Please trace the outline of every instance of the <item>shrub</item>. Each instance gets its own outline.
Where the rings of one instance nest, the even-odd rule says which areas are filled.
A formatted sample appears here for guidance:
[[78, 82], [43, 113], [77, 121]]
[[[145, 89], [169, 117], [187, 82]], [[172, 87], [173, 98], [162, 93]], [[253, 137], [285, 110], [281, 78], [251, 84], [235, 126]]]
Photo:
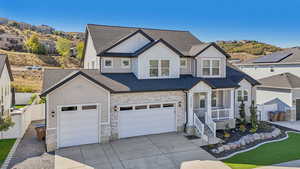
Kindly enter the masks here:
[[46, 98], [44, 97], [43, 97], [39, 100], [39, 104], [44, 104], [46, 102]]
[[30, 99], [28, 103], [30, 106], [32, 104], [37, 97], [37, 94], [33, 94]]
[[245, 132], [246, 130], [246, 129], [245, 125], [241, 124], [239, 127], [239, 129], [241, 132]]
[[240, 119], [241, 123], [246, 124], [246, 116], [245, 109], [245, 105], [242, 99], [240, 106], [239, 105], [239, 109]]
[[6, 131], [11, 127], [15, 124], [14, 123], [11, 118], [10, 116], [5, 117], [1, 117], [0, 115], [0, 133], [2, 131]]
[[251, 127], [254, 128], [252, 129], [257, 128], [257, 106], [256, 108], [255, 104], [253, 100], [251, 103], [250, 109], [251, 117], [250, 116], [251, 123]]

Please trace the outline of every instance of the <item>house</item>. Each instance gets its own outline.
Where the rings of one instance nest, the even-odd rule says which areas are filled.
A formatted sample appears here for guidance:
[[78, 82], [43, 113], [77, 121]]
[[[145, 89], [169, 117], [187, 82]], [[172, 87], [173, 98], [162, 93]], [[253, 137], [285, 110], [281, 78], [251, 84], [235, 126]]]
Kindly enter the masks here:
[[[300, 120], [300, 77], [290, 73], [283, 73], [279, 74], [260, 79], [258, 81], [262, 84], [257, 87], [257, 104], [262, 105], [275, 105], [275, 108], [271, 107], [262, 112], [267, 114], [270, 110], [276, 112], [278, 111], [287, 113], [284, 120], [289, 121], [293, 121]], [[270, 120], [268, 116], [266, 120]], [[267, 107], [269, 106], [264, 106]]]
[[276, 52], [257, 58], [249, 60], [236, 64], [235, 65], [241, 69], [243, 71], [248, 74], [252, 77], [256, 79], [259, 79], [279, 74], [286, 73], [291, 73], [295, 75], [299, 75], [300, 73], [300, 48], [290, 48], [292, 49], [287, 49], [282, 51]]
[[43, 39], [39, 39], [39, 43], [44, 46], [45, 50], [47, 54], [53, 54], [57, 53], [56, 48], [56, 44], [54, 40]]
[[[231, 65], [227, 64], [227, 60], [230, 56], [214, 43], [203, 43], [188, 31], [169, 30], [142, 28], [98, 25], [88, 24], [86, 30], [86, 35], [84, 51], [84, 69], [45, 69], [43, 79], [43, 87], [41, 96], [46, 97], [46, 142], [48, 151], [63, 147], [93, 143], [102, 143], [118, 139], [136, 136], [169, 132], [178, 132], [185, 131], [190, 134], [196, 132], [205, 139], [209, 136], [215, 137], [216, 130], [228, 127], [235, 127], [235, 120], [238, 115], [238, 109], [241, 99], [245, 102], [246, 106], [250, 106], [251, 102], [255, 97], [255, 86], [260, 83]], [[250, 115], [248, 110], [246, 115]]]
[[35, 27], [36, 31], [37, 31], [44, 34], [52, 34], [55, 30], [55, 29], [47, 25], [40, 25]]
[[0, 54], [0, 116], [3, 116], [8, 115], [12, 106], [12, 96], [11, 87], [11, 83], [13, 80], [12, 74], [7, 56], [5, 55]]
[[23, 37], [12, 34], [6, 33], [2, 33], [4, 34], [0, 34], [0, 47], [1, 49], [10, 50], [16, 50], [18, 51], [23, 49], [24, 39]]

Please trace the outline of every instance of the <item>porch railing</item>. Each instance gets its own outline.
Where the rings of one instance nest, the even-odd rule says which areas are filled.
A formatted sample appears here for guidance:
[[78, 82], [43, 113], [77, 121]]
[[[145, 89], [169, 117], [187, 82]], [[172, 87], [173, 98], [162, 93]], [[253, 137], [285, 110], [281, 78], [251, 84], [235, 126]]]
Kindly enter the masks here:
[[231, 108], [223, 108], [219, 109], [219, 108], [217, 109], [212, 109], [212, 118], [213, 120], [217, 120], [232, 119], [233, 117], [233, 112]]
[[204, 128], [205, 126], [204, 125], [198, 117], [197, 114], [194, 114], [194, 124], [196, 129], [200, 135], [201, 136], [203, 136], [204, 132]]
[[206, 123], [208, 127], [209, 127], [212, 132], [214, 137], [216, 137], [216, 124], [210, 116], [206, 116]]

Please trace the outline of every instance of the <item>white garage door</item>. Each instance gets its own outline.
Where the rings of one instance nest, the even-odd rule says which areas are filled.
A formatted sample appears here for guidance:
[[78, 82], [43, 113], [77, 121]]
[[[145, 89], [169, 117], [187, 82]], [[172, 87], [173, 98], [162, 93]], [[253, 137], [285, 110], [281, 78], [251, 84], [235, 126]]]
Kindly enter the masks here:
[[58, 143], [59, 147], [63, 147], [79, 145], [85, 144], [98, 143], [99, 141], [99, 113], [100, 107], [96, 104], [92, 104], [88, 105], [79, 105], [65, 106], [59, 107], [59, 123], [58, 132], [59, 134], [58, 139]]
[[119, 116], [119, 138], [123, 138], [143, 135], [163, 133], [176, 131], [176, 115], [175, 104], [156, 104], [152, 105], [142, 105], [138, 106], [120, 107]]

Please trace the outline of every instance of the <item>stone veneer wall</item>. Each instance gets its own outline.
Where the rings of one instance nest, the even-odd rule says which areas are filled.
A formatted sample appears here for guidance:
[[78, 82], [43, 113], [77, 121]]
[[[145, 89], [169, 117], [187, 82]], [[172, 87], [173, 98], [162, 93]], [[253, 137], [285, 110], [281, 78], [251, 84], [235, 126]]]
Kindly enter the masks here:
[[[177, 125], [177, 131], [183, 131], [185, 122], [186, 110], [185, 106], [186, 106], [185, 100], [186, 96], [183, 91], [169, 91], [167, 92], [152, 92], [134, 93], [112, 94], [111, 95], [111, 114], [110, 118], [111, 128], [111, 138], [109, 139], [113, 140], [118, 139], [118, 113], [114, 109], [115, 106], [125, 105], [136, 104], [159, 103], [166, 102], [173, 102], [177, 103], [176, 111]], [[181, 106], [179, 108], [178, 103], [181, 102]]]

